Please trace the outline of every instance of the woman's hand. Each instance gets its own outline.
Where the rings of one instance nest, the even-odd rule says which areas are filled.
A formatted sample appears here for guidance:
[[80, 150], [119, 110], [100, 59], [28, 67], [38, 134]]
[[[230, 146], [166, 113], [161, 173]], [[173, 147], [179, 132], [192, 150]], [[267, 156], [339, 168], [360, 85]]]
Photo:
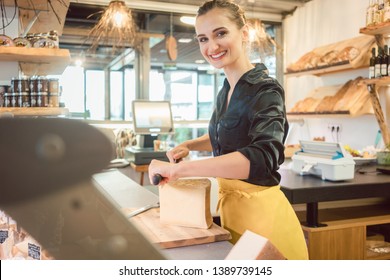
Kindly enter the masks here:
[[176, 163], [180, 161], [184, 158], [189, 155], [190, 149], [183, 143], [168, 151], [167, 152], [166, 154], [171, 164], [172, 163]]
[[150, 182], [154, 183], [154, 177], [160, 175], [161, 179], [158, 184], [162, 184], [162, 185], [170, 181], [173, 181], [178, 179], [179, 178], [174, 175], [175, 174], [175, 170], [176, 164], [158, 160], [152, 160], [149, 166], [148, 170]]

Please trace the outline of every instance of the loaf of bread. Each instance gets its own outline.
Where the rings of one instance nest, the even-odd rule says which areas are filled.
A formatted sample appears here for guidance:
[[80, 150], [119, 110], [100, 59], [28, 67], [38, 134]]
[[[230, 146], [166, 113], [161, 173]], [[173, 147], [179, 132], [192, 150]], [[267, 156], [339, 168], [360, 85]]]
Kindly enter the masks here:
[[[340, 87], [338, 86], [315, 89], [304, 99], [297, 102], [290, 111], [291, 112], [306, 113], [304, 112], [327, 113], [349, 112], [352, 115], [358, 115], [372, 113], [373, 109], [370, 99], [370, 94], [365, 84], [361, 83], [362, 77], [357, 77], [356, 79], [350, 80]], [[339, 88], [332, 94], [335, 88]]]
[[363, 84], [359, 84], [359, 83], [362, 79], [362, 77], [359, 77], [354, 80], [348, 88], [343, 97], [343, 98], [337, 101], [334, 106], [334, 110], [337, 111], [348, 111], [352, 108], [353, 108], [360, 95], [367, 91], [367, 86]]
[[317, 54], [313, 52], [309, 52], [301, 57], [298, 61], [294, 63], [289, 65], [287, 68], [287, 72], [295, 72], [305, 70], [312, 69], [316, 68], [318, 63], [320, 59], [320, 56]]
[[321, 101], [321, 99], [311, 97], [307, 97], [307, 98], [297, 102], [291, 110], [291, 112], [297, 112], [301, 113], [306, 112], [314, 112], [315, 109]]
[[342, 86], [334, 95], [330, 96], [325, 96], [318, 105], [315, 109], [315, 112], [322, 113], [329, 113], [335, 111], [334, 107], [336, 103], [340, 100], [342, 100], [345, 94], [353, 83], [353, 80], [350, 80]]
[[319, 67], [324, 66], [328, 66], [336, 63], [339, 62], [339, 52], [336, 50], [331, 50], [321, 57], [318, 64]]
[[287, 72], [296, 72], [331, 66], [343, 62], [350, 63], [353, 68], [356, 68], [361, 66], [368, 65], [371, 49], [375, 43], [375, 37], [364, 35], [316, 48], [300, 57], [295, 63], [291, 63], [286, 69]]
[[160, 222], [165, 224], [188, 227], [207, 229], [213, 224], [210, 208], [210, 202], [211, 180], [204, 178], [198, 179], [182, 179], [159, 186], [160, 212]]
[[338, 57], [338, 61], [352, 61], [358, 57], [360, 53], [360, 51], [359, 49], [352, 46], [347, 46], [349, 47], [345, 47], [341, 52], [340, 50]]

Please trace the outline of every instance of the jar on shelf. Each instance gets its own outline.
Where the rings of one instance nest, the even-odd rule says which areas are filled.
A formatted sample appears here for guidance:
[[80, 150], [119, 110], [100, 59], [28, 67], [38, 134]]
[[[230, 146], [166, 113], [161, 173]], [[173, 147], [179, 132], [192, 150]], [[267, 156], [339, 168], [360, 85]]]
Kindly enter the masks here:
[[53, 79], [49, 79], [49, 107], [59, 107], [59, 79], [51, 78]]
[[24, 92], [30, 92], [29, 81], [29, 79], [25, 77], [21, 77], [23, 78], [12, 78], [11, 82], [12, 92], [16, 94]]

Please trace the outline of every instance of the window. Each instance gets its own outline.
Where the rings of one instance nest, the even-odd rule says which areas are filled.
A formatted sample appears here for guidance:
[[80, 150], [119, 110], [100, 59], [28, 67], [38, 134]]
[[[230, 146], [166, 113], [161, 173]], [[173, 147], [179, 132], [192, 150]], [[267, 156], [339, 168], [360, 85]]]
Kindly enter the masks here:
[[198, 73], [197, 71], [181, 70], [152, 70], [150, 74], [150, 91], [149, 95], [151, 100], [167, 100], [171, 101], [173, 116], [175, 120], [188, 120], [192, 121], [204, 119], [209, 119], [211, 116], [214, 100], [214, 82], [213, 75]]
[[124, 71], [124, 110], [125, 114], [124, 119], [127, 120], [131, 120], [131, 105], [133, 100], [136, 99], [136, 92], [135, 83], [136, 85], [135, 77], [135, 73], [134, 69], [126, 68]]
[[85, 86], [86, 90], [86, 110], [91, 120], [105, 120], [105, 103], [106, 105], [105, 96], [105, 72], [101, 70], [88, 70], [85, 72], [86, 78]]
[[61, 98], [60, 96], [61, 103], [64, 103], [64, 106], [68, 108], [70, 112], [75, 113], [84, 114], [84, 70], [82, 67], [70, 66], [67, 67], [62, 75], [58, 77], [59, 79], [59, 83], [61, 87]]
[[124, 103], [123, 92], [123, 72], [121, 71], [111, 71], [110, 74], [110, 120], [123, 120], [124, 118], [124, 108], [126, 104]]

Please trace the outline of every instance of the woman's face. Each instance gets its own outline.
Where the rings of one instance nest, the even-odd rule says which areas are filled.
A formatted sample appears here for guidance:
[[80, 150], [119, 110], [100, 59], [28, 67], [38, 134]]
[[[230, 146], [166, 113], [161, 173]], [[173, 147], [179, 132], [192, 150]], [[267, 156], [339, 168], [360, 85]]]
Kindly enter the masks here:
[[204, 58], [214, 67], [220, 69], [234, 64], [245, 52], [243, 45], [243, 41], [247, 39], [247, 32], [245, 32], [246, 28], [238, 29], [237, 25], [226, 16], [227, 10], [215, 8], [203, 15], [197, 17], [195, 28], [201, 52]]

